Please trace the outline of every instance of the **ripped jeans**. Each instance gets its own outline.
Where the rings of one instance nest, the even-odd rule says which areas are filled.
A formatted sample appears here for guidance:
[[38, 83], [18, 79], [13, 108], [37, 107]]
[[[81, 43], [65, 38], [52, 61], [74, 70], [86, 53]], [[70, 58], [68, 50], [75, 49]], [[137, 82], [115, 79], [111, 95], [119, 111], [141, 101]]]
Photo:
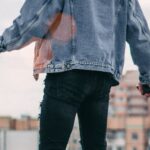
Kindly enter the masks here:
[[107, 124], [107, 118], [109, 102], [109, 95], [112, 84], [110, 74], [105, 72], [93, 71], [73, 69], [65, 72], [53, 73], [47, 73], [46, 77], [44, 81], [45, 86], [44, 89], [44, 94], [43, 99], [40, 105], [41, 107], [41, 111], [39, 116], [40, 120], [39, 139], [39, 150], [66, 150], [66, 147], [73, 128], [76, 114], [77, 114], [79, 123], [80, 138], [80, 142], [83, 150], [106, 150], [107, 148], [106, 136]]

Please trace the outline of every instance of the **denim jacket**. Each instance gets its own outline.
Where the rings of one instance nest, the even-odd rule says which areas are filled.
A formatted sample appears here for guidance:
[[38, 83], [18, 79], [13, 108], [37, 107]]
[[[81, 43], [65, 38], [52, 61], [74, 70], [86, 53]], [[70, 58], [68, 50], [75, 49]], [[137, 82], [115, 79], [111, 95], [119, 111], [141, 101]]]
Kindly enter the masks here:
[[33, 66], [33, 75], [39, 75], [39, 73], [49, 73], [60, 72], [73, 69], [81, 69], [108, 72], [112, 76], [114, 85], [118, 85], [121, 78], [124, 62], [125, 47], [126, 41], [129, 43], [131, 54], [134, 64], [138, 66], [139, 72], [139, 81], [144, 84], [150, 83], [150, 33], [149, 28], [139, 3], [138, 0], [61, 0], [26, 0], [23, 5], [20, 11], [20, 15], [14, 20], [12, 25], [5, 30], [0, 38], [0, 52], [9, 52], [13, 50], [18, 50], [31, 43], [31, 42], [35, 42]]

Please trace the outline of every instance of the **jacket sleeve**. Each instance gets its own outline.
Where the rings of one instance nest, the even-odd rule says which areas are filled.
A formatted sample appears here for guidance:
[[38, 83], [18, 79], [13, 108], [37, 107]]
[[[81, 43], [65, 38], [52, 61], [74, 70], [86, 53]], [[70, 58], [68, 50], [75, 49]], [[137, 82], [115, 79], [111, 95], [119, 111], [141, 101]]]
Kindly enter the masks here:
[[139, 81], [143, 84], [150, 84], [150, 31], [146, 19], [138, 1], [139, 0], [129, 0], [128, 8], [127, 23], [126, 41], [129, 43], [131, 55], [134, 64], [138, 66], [139, 74]]
[[2, 35], [1, 37], [0, 35], [0, 52], [11, 51], [13, 50], [20, 49], [23, 47], [40, 38], [43, 38], [45, 35], [49, 30], [50, 25], [56, 14], [61, 11], [62, 3], [63, 0], [26, 0], [21, 9], [20, 12], [19, 16], [15, 19], [13, 20], [13, 24], [9, 27], [5, 29]]

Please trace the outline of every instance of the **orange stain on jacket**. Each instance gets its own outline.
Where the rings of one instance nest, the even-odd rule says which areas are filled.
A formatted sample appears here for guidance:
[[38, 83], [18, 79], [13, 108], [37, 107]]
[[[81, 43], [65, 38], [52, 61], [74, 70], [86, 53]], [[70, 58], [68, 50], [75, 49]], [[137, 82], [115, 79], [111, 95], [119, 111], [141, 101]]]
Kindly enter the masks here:
[[[35, 44], [34, 53], [34, 59], [33, 64], [34, 70], [41, 68], [45, 68], [49, 63], [50, 61], [53, 57], [53, 52], [51, 40], [53, 39], [60, 43], [61, 44], [68, 42], [75, 34], [77, 30], [75, 22], [72, 16], [71, 16], [67, 14], [61, 13], [57, 13], [53, 18], [53, 19], [49, 21], [49, 27], [47, 35], [48, 35], [47, 37], [42, 39], [38, 39]], [[39, 73], [34, 72], [33, 77], [34, 75], [35, 80], [38, 80], [39, 76]]]

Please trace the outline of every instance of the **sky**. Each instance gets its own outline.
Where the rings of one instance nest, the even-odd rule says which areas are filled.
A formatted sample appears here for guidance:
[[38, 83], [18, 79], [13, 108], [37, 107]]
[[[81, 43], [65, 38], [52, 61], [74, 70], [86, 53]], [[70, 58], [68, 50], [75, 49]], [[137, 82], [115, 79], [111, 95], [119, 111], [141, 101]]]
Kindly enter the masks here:
[[[44, 86], [43, 81], [45, 77], [44, 73], [40, 74], [39, 80], [35, 81], [32, 75], [33, 71], [32, 69], [34, 49], [34, 43], [32, 43], [24, 48], [10, 52], [7, 52], [0, 54], [0, 116], [5, 115], [11, 116], [16, 118], [20, 118], [21, 115], [30, 115], [33, 117], [37, 117], [40, 112], [40, 101], [42, 101], [43, 95], [43, 90]], [[11, 25], [13, 20], [19, 15], [19, 12], [24, 2], [24, 0], [1, 0], [0, 11], [0, 35], [2, 34], [5, 29]], [[137, 70], [137, 66], [134, 65], [131, 57], [130, 52], [129, 46], [127, 43], [125, 53], [125, 62], [123, 71], [123, 75], [127, 70]], [[148, 23], [150, 26], [150, 1], [148, 0], [139, 0], [142, 9]]]

